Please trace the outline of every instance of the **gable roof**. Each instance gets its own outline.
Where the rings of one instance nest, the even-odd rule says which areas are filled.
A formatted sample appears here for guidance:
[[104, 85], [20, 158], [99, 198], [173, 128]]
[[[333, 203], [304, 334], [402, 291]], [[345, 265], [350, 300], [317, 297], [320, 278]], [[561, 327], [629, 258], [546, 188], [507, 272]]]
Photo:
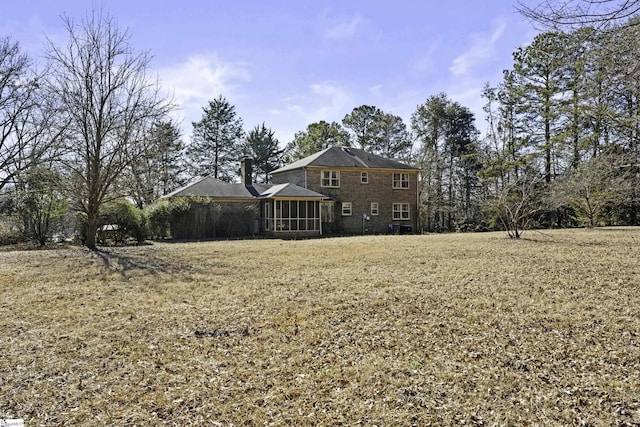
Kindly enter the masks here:
[[327, 197], [321, 194], [290, 183], [277, 185], [256, 183], [252, 185], [246, 185], [239, 183], [229, 183], [210, 177], [204, 177], [199, 180], [185, 186], [163, 197], [167, 198], [172, 197], [204, 197], [225, 199], [251, 200], [277, 197], [284, 198], [296, 198], [323, 199]]
[[305, 158], [304, 158], [271, 172], [273, 174], [313, 166], [319, 167], [344, 168], [390, 169], [413, 170], [418, 170], [418, 169], [395, 160], [385, 158], [381, 156], [369, 153], [361, 149], [346, 147], [330, 147]]
[[282, 184], [274, 185], [269, 189], [267, 191], [263, 192], [261, 196], [267, 198], [272, 198], [276, 197], [283, 198], [328, 198], [322, 194], [312, 191], [291, 183]]

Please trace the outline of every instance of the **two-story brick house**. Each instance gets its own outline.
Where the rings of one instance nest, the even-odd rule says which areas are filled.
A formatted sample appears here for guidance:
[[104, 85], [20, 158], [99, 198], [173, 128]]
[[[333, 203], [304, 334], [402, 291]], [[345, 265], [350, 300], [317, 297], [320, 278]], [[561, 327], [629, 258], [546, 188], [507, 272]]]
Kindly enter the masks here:
[[419, 170], [397, 161], [372, 154], [360, 149], [341, 147], [330, 147], [272, 172], [272, 183], [277, 184], [291, 183], [323, 195], [329, 198], [321, 203], [321, 214], [324, 232], [330, 231], [350, 233], [385, 233], [391, 231], [409, 232], [417, 230], [418, 176]]

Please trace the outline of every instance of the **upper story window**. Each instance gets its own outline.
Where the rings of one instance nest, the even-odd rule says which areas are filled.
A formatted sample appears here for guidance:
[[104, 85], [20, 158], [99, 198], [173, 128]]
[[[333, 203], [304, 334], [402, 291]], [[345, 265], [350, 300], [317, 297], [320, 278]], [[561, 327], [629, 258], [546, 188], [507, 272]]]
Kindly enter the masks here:
[[321, 174], [321, 187], [340, 187], [340, 171], [323, 170]]
[[396, 189], [408, 189], [409, 187], [409, 174], [405, 173], [393, 173], [393, 188]]
[[361, 183], [364, 184], [368, 184], [369, 180], [368, 179], [368, 172], [361, 172]]

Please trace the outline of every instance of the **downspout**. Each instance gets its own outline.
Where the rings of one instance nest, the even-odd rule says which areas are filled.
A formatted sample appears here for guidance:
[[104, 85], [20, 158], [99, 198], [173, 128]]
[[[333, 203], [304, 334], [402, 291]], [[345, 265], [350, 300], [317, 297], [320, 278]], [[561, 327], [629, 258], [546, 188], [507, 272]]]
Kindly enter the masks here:
[[419, 186], [420, 172], [416, 173], [416, 204], [415, 225], [416, 225], [415, 230], [416, 234], [418, 231], [418, 225], [421, 225], [421, 221], [420, 214], [421, 211], [420, 206], [420, 184]]
[[322, 235], [323, 234], [322, 229], [322, 220], [321, 205], [321, 201], [316, 201], [317, 213], [319, 220], [319, 225], [320, 235]]

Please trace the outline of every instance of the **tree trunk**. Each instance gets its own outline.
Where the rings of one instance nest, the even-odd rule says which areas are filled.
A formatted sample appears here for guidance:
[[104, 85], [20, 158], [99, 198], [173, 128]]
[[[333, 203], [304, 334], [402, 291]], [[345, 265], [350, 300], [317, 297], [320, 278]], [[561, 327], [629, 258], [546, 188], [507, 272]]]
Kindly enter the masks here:
[[552, 152], [552, 148], [551, 135], [549, 113], [550, 115], [550, 109], [548, 106], [548, 100], [547, 105], [545, 112], [546, 113], [545, 122], [545, 181], [547, 184], [551, 182], [551, 172]]
[[87, 218], [86, 237], [86, 241], [85, 246], [93, 251], [97, 248], [96, 243], [96, 238], [98, 226], [98, 216], [97, 212], [88, 213]]

